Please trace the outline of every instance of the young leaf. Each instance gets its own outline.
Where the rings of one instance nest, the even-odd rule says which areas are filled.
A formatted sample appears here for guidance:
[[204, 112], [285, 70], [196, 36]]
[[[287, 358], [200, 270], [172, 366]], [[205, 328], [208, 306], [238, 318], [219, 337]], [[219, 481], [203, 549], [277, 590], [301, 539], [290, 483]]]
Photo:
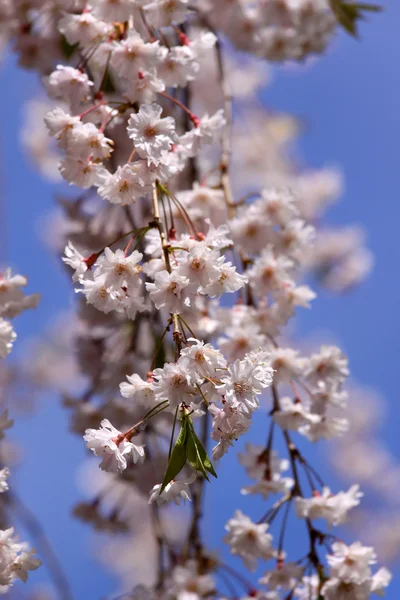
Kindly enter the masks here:
[[331, 8], [339, 22], [345, 30], [355, 37], [357, 37], [357, 22], [365, 17], [363, 12], [381, 12], [384, 8], [376, 4], [362, 3], [354, 3], [343, 0], [330, 0]]
[[359, 17], [359, 13], [356, 7], [353, 5], [345, 3], [340, 0], [332, 0], [332, 9], [335, 15], [339, 22], [346, 31], [355, 37], [359, 36], [358, 35], [357, 28], [357, 21]]
[[167, 485], [175, 478], [185, 465], [187, 457], [186, 454], [186, 446], [188, 426], [187, 419], [183, 418], [180, 432], [177, 438], [170, 458], [168, 464], [162, 485], [160, 491], [160, 495]]
[[379, 5], [374, 4], [362, 3], [357, 3], [356, 5], [358, 9], [362, 11], [373, 12], [383, 12], [383, 7]]
[[206, 451], [203, 446], [202, 443], [196, 434], [191, 421], [188, 426], [186, 445], [187, 451], [187, 459], [194, 470], [201, 472], [207, 480], [209, 480], [207, 472], [211, 474], [215, 477], [218, 477], [209, 458]]
[[187, 459], [192, 468], [197, 472], [201, 472], [205, 478], [209, 481], [209, 479], [206, 468], [202, 461], [196, 445], [193, 438], [190, 432], [188, 438], [186, 442], [186, 449]]

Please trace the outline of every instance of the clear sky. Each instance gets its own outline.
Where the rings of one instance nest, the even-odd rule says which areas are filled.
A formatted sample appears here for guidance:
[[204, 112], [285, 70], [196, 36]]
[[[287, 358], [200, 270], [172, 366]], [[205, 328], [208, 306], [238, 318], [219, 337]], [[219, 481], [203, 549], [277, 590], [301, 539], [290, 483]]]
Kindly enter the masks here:
[[[383, 424], [382, 435], [391, 452], [400, 460], [400, 404], [398, 400], [398, 379], [400, 352], [399, 280], [400, 160], [399, 144], [400, 134], [400, 5], [397, 0], [387, 0], [385, 14], [372, 16], [362, 27], [360, 41], [341, 35], [325, 57], [302, 68], [275, 69], [273, 83], [264, 97], [268, 105], [281, 111], [287, 110], [301, 118], [306, 126], [299, 146], [306, 165], [317, 167], [327, 164], [341, 165], [345, 174], [346, 186], [343, 201], [330, 212], [330, 221], [338, 223], [360, 223], [368, 230], [368, 245], [375, 255], [376, 265], [369, 279], [359, 289], [344, 297], [334, 297], [322, 292], [310, 311], [302, 313], [298, 330], [304, 334], [320, 329], [332, 330], [349, 357], [352, 373], [358, 381], [378, 388], [387, 401], [390, 417]], [[70, 306], [73, 293], [56, 260], [38, 237], [37, 219], [54, 207], [53, 188], [40, 179], [21, 151], [19, 137], [24, 101], [32, 97], [39, 88], [35, 76], [16, 70], [14, 58], [8, 58], [0, 70], [0, 136], [1, 262], [12, 265], [17, 271], [29, 277], [31, 292], [40, 292], [43, 298], [37, 311], [24, 314], [16, 323], [19, 344], [44, 330], [51, 316]], [[99, 600], [115, 589], [112, 576], [90, 558], [90, 531], [71, 518], [71, 507], [81, 496], [76, 484], [76, 472], [84, 455], [83, 442], [68, 432], [68, 415], [61, 409], [57, 398], [42, 398], [38, 415], [21, 418], [11, 433], [25, 448], [24, 462], [13, 481], [21, 495], [45, 525], [47, 534], [63, 562], [77, 600]], [[207, 503], [212, 515], [206, 527], [212, 542], [219, 546], [224, 522], [240, 502], [252, 514], [259, 515], [260, 506], [254, 499], [243, 501], [239, 496], [235, 463], [228, 460], [224, 473], [210, 488]], [[391, 600], [400, 597], [400, 578], [396, 578], [387, 596]], [[46, 578], [44, 570], [32, 574], [30, 581], [39, 582]], [[259, 440], [264, 435], [260, 424], [252, 430]]]

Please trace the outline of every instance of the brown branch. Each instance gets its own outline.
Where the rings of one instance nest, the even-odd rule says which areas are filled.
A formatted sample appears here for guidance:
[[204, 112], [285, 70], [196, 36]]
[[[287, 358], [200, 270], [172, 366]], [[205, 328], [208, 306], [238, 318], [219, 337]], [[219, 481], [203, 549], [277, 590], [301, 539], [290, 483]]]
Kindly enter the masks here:
[[154, 225], [158, 229], [165, 261], [166, 267], [169, 273], [171, 273], [171, 269], [169, 251], [169, 243], [166, 235], [164, 229], [160, 216], [158, 196], [157, 182], [153, 184], [152, 203], [153, 201], [153, 222], [148, 225]]
[[[292, 441], [290, 435], [286, 429], [281, 429], [286, 443], [294, 481], [294, 487], [291, 493], [292, 497], [297, 496], [304, 498], [299, 475], [297, 461], [302, 462], [302, 458], [299, 451]], [[322, 567], [316, 548], [316, 541], [321, 538], [321, 534], [318, 530], [314, 528], [312, 521], [307, 517], [305, 521], [309, 537], [310, 548], [309, 555], [310, 560], [319, 573]], [[279, 397], [276, 385], [272, 384], [272, 391], [274, 410], [279, 410], [280, 406]]]
[[153, 503], [151, 507], [151, 512], [153, 531], [155, 538], [157, 546], [158, 554], [157, 566], [156, 589], [160, 590], [163, 584], [165, 571], [164, 570], [164, 538], [161, 525], [159, 513], [159, 508], [156, 503]]

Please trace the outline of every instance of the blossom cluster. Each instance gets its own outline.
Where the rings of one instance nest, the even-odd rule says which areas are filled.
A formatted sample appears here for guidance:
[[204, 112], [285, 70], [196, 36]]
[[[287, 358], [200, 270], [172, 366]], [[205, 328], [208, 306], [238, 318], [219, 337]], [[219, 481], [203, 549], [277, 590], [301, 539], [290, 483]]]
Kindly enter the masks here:
[[[358, 229], [323, 229], [320, 215], [339, 196], [341, 183], [336, 171], [299, 172], [282, 152], [294, 123], [247, 107], [245, 102], [257, 99], [260, 63], [244, 72], [242, 59], [235, 59], [232, 47], [271, 61], [301, 60], [326, 48], [338, 28], [337, 0], [198, 1], [178, 0], [90, 0], [4, 2], [0, 3], [0, 29], [12, 29], [20, 63], [40, 71], [48, 100], [43, 121], [48, 133], [46, 150], [35, 148], [45, 171], [56, 158], [62, 179], [81, 190], [75, 200], [62, 199], [63, 221], [55, 228], [57, 250], [64, 246], [64, 264], [73, 271], [78, 316], [69, 319], [65, 342], [73, 359], [61, 371], [73, 390], [62, 381], [64, 403], [71, 413], [72, 430], [83, 437], [87, 447], [99, 460], [101, 484], [92, 501], [79, 503], [74, 515], [107, 532], [129, 532], [135, 537], [129, 571], [142, 554], [151, 571], [129, 595], [137, 600], [233, 599], [232, 586], [224, 584], [225, 564], [207, 546], [200, 527], [206, 483], [224, 464], [224, 457], [256, 419], [267, 421], [265, 445], [248, 444], [238, 459], [254, 483], [242, 488], [242, 494], [275, 500], [257, 522], [238, 509], [226, 525], [225, 543], [252, 573], [260, 563], [274, 562], [255, 584], [232, 573], [245, 589], [243, 599], [367, 600], [373, 592], [380, 595], [391, 579], [387, 569], [370, 570], [376, 559], [374, 550], [357, 542], [346, 546], [331, 531], [345, 522], [364, 496], [357, 483], [334, 494], [312, 465], [303, 446], [343, 436], [348, 430], [348, 361], [340, 347], [326, 344], [307, 354], [291, 340], [289, 328], [299, 308], [309, 309], [316, 298], [315, 279], [338, 292], [362, 280], [372, 263]], [[289, 549], [284, 539], [292, 515], [304, 523], [305, 550]], [[37, 301], [20, 297], [23, 280], [7, 276], [10, 301], [24, 308]], [[189, 524], [173, 528], [174, 514], [167, 505], [189, 503]], [[6, 356], [15, 337], [10, 324], [0, 321], [0, 349]], [[144, 549], [158, 547], [158, 558], [138, 549], [138, 529], [145, 539]], [[48, 378], [57, 359], [51, 350], [45, 354]], [[25, 144], [35, 153], [34, 135], [25, 132]], [[17, 313], [5, 308], [0, 315], [9, 318]], [[64, 365], [66, 353], [61, 342], [60, 361]], [[26, 558], [25, 570], [37, 565]], [[277, 446], [278, 432], [286, 455]]]
[[249, 4], [238, 2], [222, 2], [220, 7], [213, 11], [212, 18], [213, 23], [232, 39], [233, 43], [242, 50], [250, 51], [271, 61], [300, 60], [311, 54], [320, 53], [326, 48], [335, 33], [338, 23], [328, 0], [302, 0], [295, 2], [285, 0], [261, 1]]
[[[102, 46], [95, 60], [106, 61], [111, 46], [116, 40], [116, 23], [133, 20], [140, 33], [180, 25], [193, 16], [193, 10], [205, 21], [210, 20], [213, 29], [222, 30], [239, 48], [273, 61], [299, 60], [311, 54], [321, 53], [330, 43], [338, 25], [337, 16], [332, 9], [333, 3], [326, 0], [303, 0], [295, 2], [288, 0], [258, 1], [249, 3], [237, 0], [221, 1], [216, 6], [208, 0], [195, 0], [192, 4], [187, 0], [145, 0], [135, 1], [93, 0], [89, 3], [83, 0], [65, 0], [62, 4], [54, 0], [45, 3], [34, 0], [22, 3], [2, 0], [0, 18], [0, 33], [4, 40], [13, 39], [23, 67], [36, 68], [44, 72], [61, 52], [59, 41], [62, 35], [72, 47], [77, 43], [82, 48], [91, 48], [96, 42]], [[140, 40], [132, 34], [128, 43], [120, 45], [113, 65], [125, 79], [127, 91], [137, 96], [135, 79], [131, 80], [131, 74], [137, 79], [137, 66], [142, 67], [148, 80], [143, 86], [145, 90], [155, 91], [167, 81], [169, 85], [182, 85], [182, 81], [193, 79], [196, 74], [196, 57], [202, 50], [202, 44], [193, 43], [182, 49], [171, 48], [169, 53], [150, 41], [144, 49]], [[140, 52], [135, 56], [136, 47]]]
[[26, 278], [20, 275], [12, 275], [11, 270], [7, 269], [0, 277], [0, 359], [5, 358], [11, 351], [17, 336], [11, 323], [10, 320], [14, 318], [27, 309], [36, 307], [39, 299], [38, 294], [34, 295], [26, 296], [21, 288], [25, 287], [28, 284]]
[[[83, 234], [69, 240], [63, 261], [74, 270], [73, 279], [85, 305], [106, 315], [102, 325], [93, 312], [88, 321], [106, 343], [100, 328], [106, 326], [119, 337], [133, 335], [133, 340], [109, 346], [108, 352], [127, 359], [123, 349], [149, 339], [147, 331], [156, 324], [156, 341], [143, 346], [141, 364], [132, 370], [124, 364], [127, 381], [119, 381], [121, 398], [105, 398], [88, 410], [75, 401], [67, 402], [75, 412], [75, 428], [83, 431], [88, 448], [101, 458], [100, 468], [117, 474], [154, 470], [154, 478], [147, 488], [148, 504], [158, 506], [196, 499], [209, 474], [217, 475], [207, 452], [209, 419], [213, 461], [218, 461], [249, 428], [265, 388], [272, 390], [270, 431], [266, 447], [249, 446], [240, 460], [256, 483], [241, 490], [246, 494], [278, 495], [277, 503], [257, 525], [240, 511], [227, 524], [226, 544], [253, 570], [259, 560], [277, 560], [277, 571], [267, 572], [260, 582], [272, 599], [280, 587], [298, 595], [307, 583], [306, 569], [286, 561], [283, 546], [286, 517], [276, 546], [270, 531], [270, 519], [293, 506], [296, 516], [306, 522], [312, 548], [310, 558], [318, 577], [318, 594], [322, 587], [322, 561], [315, 542], [329, 540], [329, 534], [315, 528], [314, 521], [323, 518], [330, 527], [342, 524], [363, 495], [357, 485], [335, 495], [324, 485], [292, 440], [293, 431], [313, 442], [342, 435], [349, 427], [343, 413], [349, 397], [344, 385], [349, 373], [347, 359], [338, 347], [325, 345], [308, 357], [280, 339], [297, 308], [309, 308], [317, 293], [304, 281], [304, 270], [316, 268], [314, 243], [319, 243], [314, 211], [303, 198], [306, 181], [281, 178], [265, 184], [259, 192], [235, 201], [229, 170], [229, 99], [224, 89], [224, 108], [197, 117], [187, 95], [179, 95], [200, 77], [203, 54], [214, 53], [221, 85], [225, 76], [216, 31], [221, 29], [242, 46], [234, 20], [241, 19], [240, 11], [219, 13], [218, 7], [199, 19], [200, 30], [193, 33], [182, 27], [190, 9], [186, 2], [171, 3], [165, 13], [163, 3], [144, 3], [137, 21], [128, 3], [120, 3], [119, 19], [128, 21], [118, 30], [104, 3], [80, 14], [65, 15], [58, 28], [70, 44], [77, 44], [84, 53], [93, 43], [93, 54], [78, 67], [60, 65], [44, 80], [49, 96], [60, 104], [45, 116], [45, 124], [63, 154], [59, 168], [64, 179], [98, 197], [119, 211], [118, 223], [127, 216], [129, 229], [108, 226], [108, 236], [98, 230], [90, 242], [91, 215], [78, 212]], [[254, 36], [247, 35], [248, 50], [274, 59], [301, 58], [305, 53], [322, 50], [333, 31], [336, 22], [328, 6], [321, 3], [294, 8], [289, 17], [285, 3], [264, 5], [256, 6]], [[187, 561], [162, 581], [166, 594], [179, 597], [189, 586], [200, 597], [215, 592], [215, 578], [202, 575], [199, 564]], [[108, 365], [88, 398], [97, 395], [102, 388], [113, 389], [119, 372]], [[223, 157], [211, 168], [204, 166], [204, 144], [210, 144], [211, 152], [220, 141]], [[282, 430], [289, 458], [280, 458], [273, 448], [274, 428]], [[195, 530], [189, 531], [188, 543], [204, 554]], [[153, 443], [166, 432], [170, 451]], [[305, 492], [300, 467], [312, 489], [310, 498]], [[324, 584], [327, 594], [337, 578], [335, 572]], [[221, 300], [227, 294], [234, 298], [233, 306]], [[102, 419], [99, 430], [91, 426], [100, 415]], [[103, 87], [106, 80], [111, 83], [112, 91]], [[164, 460], [161, 478], [157, 470]]]
[[[39, 298], [37, 294], [26, 296], [21, 288], [27, 286], [27, 279], [20, 275], [13, 275], [8, 268], [0, 278], [0, 358], [3, 359], [11, 352], [12, 346], [17, 336], [9, 319], [12, 319], [27, 309], [36, 307]], [[27, 582], [28, 572], [36, 569], [41, 565], [41, 561], [35, 555], [35, 548], [30, 548], [28, 542], [20, 542], [14, 533], [14, 527], [0, 531], [0, 594], [6, 594], [17, 579]], [[4, 439], [6, 430], [12, 426], [13, 422], [8, 416], [8, 410], [4, 410], [0, 416], [0, 440]], [[0, 494], [6, 493], [9, 489], [8, 480], [10, 473], [9, 467], [5, 467], [0, 470]]]

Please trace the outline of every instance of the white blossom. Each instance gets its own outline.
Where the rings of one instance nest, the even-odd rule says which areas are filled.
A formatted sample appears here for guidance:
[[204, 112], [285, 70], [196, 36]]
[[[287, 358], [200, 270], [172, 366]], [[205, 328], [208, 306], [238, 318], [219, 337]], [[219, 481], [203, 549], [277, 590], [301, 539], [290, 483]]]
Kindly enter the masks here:
[[94, 15], [109, 22], [118, 21], [126, 21], [133, 13], [134, 8], [136, 4], [136, 0], [94, 0], [92, 2]]
[[255, 570], [257, 563], [257, 559], [267, 560], [273, 557], [274, 552], [272, 548], [272, 536], [268, 532], [269, 525], [266, 523], [254, 524], [250, 518], [238, 510], [233, 518], [228, 521], [226, 525], [227, 534], [223, 541], [230, 546], [231, 553], [240, 556], [247, 567], [251, 570]]
[[81, 124], [80, 116], [73, 116], [66, 112], [60, 107], [58, 107], [53, 110], [46, 113], [44, 120], [50, 135], [56, 137], [59, 147], [63, 149], [67, 149], [71, 136], [72, 131]]
[[129, 205], [133, 203], [139, 198], [147, 193], [147, 187], [144, 180], [141, 175], [140, 167], [140, 163], [136, 163], [126, 164], [122, 166], [118, 166], [117, 170], [112, 174], [105, 170], [98, 189], [99, 195], [113, 204]]
[[206, 289], [209, 284], [218, 280], [220, 275], [219, 254], [216, 250], [212, 250], [204, 244], [198, 243], [187, 252], [183, 253], [179, 261], [179, 266], [177, 270], [180, 275], [189, 279], [191, 288], [196, 292], [200, 288]]
[[150, 409], [155, 406], [155, 395], [152, 383], [144, 381], [138, 374], [135, 373], [127, 377], [128, 382], [122, 382], [119, 387], [122, 396], [129, 399], [133, 398], [147, 408]]
[[8, 586], [12, 586], [16, 579], [20, 579], [26, 583], [28, 576], [28, 571], [36, 570], [41, 564], [40, 559], [35, 556], [35, 548], [30, 549], [27, 543], [20, 543], [14, 536], [14, 527], [6, 530], [0, 530], [0, 545], [2, 549], [0, 560], [0, 586], [4, 586], [3, 591], [7, 591]]
[[210, 345], [212, 344], [207, 344], [194, 338], [189, 338], [188, 341], [192, 343], [181, 351], [181, 356], [185, 361], [190, 379], [200, 383], [207, 377], [212, 378], [218, 377], [219, 372], [226, 367], [226, 361], [221, 353]]
[[213, 298], [215, 297], [219, 298], [226, 292], [232, 293], [242, 288], [247, 282], [247, 277], [240, 274], [230, 262], [222, 262], [218, 279], [205, 287], [202, 292]]
[[290, 590], [294, 588], [296, 584], [302, 577], [304, 571], [303, 567], [292, 562], [285, 562], [281, 563], [279, 561], [276, 567], [273, 571], [267, 571], [259, 581], [262, 585], [266, 585], [271, 589], [278, 589], [282, 588]]
[[315, 574], [309, 576], [304, 576], [302, 580], [301, 584], [296, 587], [294, 593], [294, 597], [298, 600], [317, 600], [319, 594], [320, 584], [320, 580], [319, 575]]
[[312, 498], [308, 499], [300, 497], [296, 497], [294, 502], [297, 516], [303, 518], [315, 519], [320, 518], [326, 519], [329, 525], [338, 525], [346, 521], [349, 510], [359, 505], [363, 493], [359, 491], [359, 485], [354, 485], [346, 492], [340, 492], [334, 496], [328, 487], [323, 488], [322, 494], [316, 493]]
[[321, 439], [330, 439], [341, 436], [349, 430], [349, 421], [347, 418], [333, 417], [335, 416], [318, 415], [312, 414], [312, 421], [299, 428], [299, 432], [303, 435], [307, 437], [310, 441], [315, 442]]
[[139, 277], [141, 270], [139, 263], [143, 257], [141, 253], [135, 250], [127, 257], [122, 250], [118, 249], [114, 252], [109, 248], [104, 248], [104, 254], [98, 259], [96, 268], [94, 272], [94, 276], [99, 278], [104, 276], [104, 285], [113, 288], [120, 288], [124, 287], [138, 289], [142, 283]]
[[59, 20], [58, 27], [59, 31], [65, 36], [70, 45], [79, 44], [83, 47], [90, 45], [94, 42], [99, 41], [108, 34], [111, 33], [112, 29], [110, 25], [98, 19], [90, 12], [84, 12], [81, 14], [75, 14], [67, 13]]
[[[327, 0], [135, 0], [0, 0], [0, 40], [16, 54], [16, 63], [40, 74], [49, 100], [36, 102], [23, 124], [21, 135], [26, 154], [49, 179], [60, 175], [80, 192], [57, 199], [59, 211], [45, 228], [72, 274], [79, 301], [77, 317], [64, 317], [24, 362], [20, 378], [18, 361], [3, 363], [4, 399], [22, 383], [59, 388], [72, 416], [71, 425], [101, 462], [95, 477], [84, 477], [92, 497], [74, 512], [104, 532], [126, 530], [127, 546], [106, 553], [111, 567], [127, 565], [147, 583], [127, 592], [136, 600], [191, 600], [242, 593], [242, 600], [368, 600], [372, 594], [382, 595], [392, 577], [385, 567], [375, 571], [376, 551], [357, 542], [344, 544], [325, 530], [345, 522], [362, 497], [357, 484], [334, 495], [313, 466], [310, 444], [352, 433], [329, 454], [353, 456], [362, 482], [395, 498], [397, 465], [373, 437], [377, 414], [358, 408], [344, 383], [350, 375], [348, 361], [339, 347], [325, 344], [311, 354], [297, 350], [292, 338], [298, 309], [312, 306], [322, 285], [333, 291], [346, 291], [366, 276], [373, 262], [360, 227], [327, 226], [323, 212], [337, 200], [343, 186], [337, 169], [307, 170], [289, 148], [300, 127], [297, 118], [262, 107], [263, 85], [270, 82], [266, 62], [303, 61], [326, 50], [340, 24], [353, 31], [368, 8], [360, 5], [349, 17], [341, 3]], [[238, 509], [226, 525], [225, 542], [252, 572], [262, 560], [264, 574], [255, 585], [213, 556], [200, 526], [211, 463], [220, 460], [246, 432], [248, 442], [238, 458], [252, 482], [241, 486], [242, 500], [248, 504], [256, 494], [269, 501], [259, 516], [248, 517]], [[0, 275], [0, 359], [8, 355], [16, 338], [12, 319], [38, 302], [38, 295], [24, 295], [27, 279], [8, 270]], [[41, 563], [27, 544], [17, 542], [12, 529], [0, 531], [0, 593], [8, 594], [17, 577], [23, 580]], [[298, 528], [307, 537], [291, 547], [285, 531], [293, 513], [305, 521]], [[0, 440], [12, 424], [6, 409], [0, 416]], [[8, 491], [8, 466], [0, 470], [0, 492]], [[224, 574], [244, 586], [239, 593], [224, 581]], [[167, 504], [185, 504], [193, 495], [193, 504], [180, 512]], [[278, 543], [274, 550], [270, 528], [276, 526]], [[369, 518], [379, 532], [379, 514]]]
[[138, 113], [130, 116], [127, 129], [130, 138], [134, 141], [134, 145], [141, 157], [148, 159], [156, 163], [161, 161], [164, 153], [171, 149], [172, 144], [176, 142], [177, 138], [175, 131], [175, 123], [173, 118], [169, 117], [161, 118], [162, 108], [155, 103], [150, 105], [141, 105]]
[[162, 485], [160, 484], [156, 484], [150, 493], [149, 504], [156, 502], [160, 505], [173, 501], [175, 504], [179, 505], [182, 499], [184, 504], [187, 500], [191, 502], [190, 491], [190, 485], [195, 479], [197, 475], [193, 474], [185, 481], [179, 481], [173, 480], [165, 486], [164, 490], [160, 493]]
[[30, 308], [36, 308], [40, 297], [38, 294], [26, 296], [21, 288], [25, 287], [27, 284], [27, 279], [20, 275], [12, 275], [11, 270], [7, 269], [0, 277], [0, 317], [8, 319], [12, 319], [26, 310]]
[[103, 160], [109, 158], [111, 152], [113, 148], [113, 141], [106, 137], [94, 124], [90, 123], [81, 123], [73, 127], [69, 134], [67, 150], [75, 158], [83, 161], [90, 160], [94, 162]]
[[74, 270], [74, 274], [72, 280], [74, 282], [78, 281], [87, 270], [88, 268], [87, 263], [84, 258], [82, 254], [77, 250], [71, 241], [69, 241], [64, 251], [65, 256], [62, 257], [63, 262], [69, 266]]
[[99, 310], [103, 312], [108, 313], [114, 309], [116, 304], [115, 302], [116, 296], [110, 289], [106, 287], [105, 280], [105, 274], [94, 279], [86, 279], [81, 281], [83, 288], [75, 290], [84, 294], [88, 303], [93, 305]]
[[150, 0], [150, 2], [145, 5], [146, 14], [154, 27], [165, 27], [172, 24], [173, 22], [178, 23], [182, 22], [186, 16], [189, 0]]
[[8, 467], [4, 467], [4, 468], [0, 470], [0, 493], [2, 493], [6, 492], [9, 488], [8, 482], [7, 479], [8, 479], [10, 475], [10, 471]]
[[154, 283], [146, 282], [146, 288], [149, 293], [150, 298], [154, 303], [157, 309], [164, 308], [169, 312], [179, 314], [183, 312], [185, 306], [190, 305], [191, 295], [188, 288], [190, 282], [188, 278], [182, 275], [176, 270], [170, 273], [166, 270], [155, 273], [155, 278]]
[[254, 266], [249, 269], [248, 274], [249, 281], [254, 291], [258, 296], [262, 296], [269, 292], [278, 289], [291, 282], [290, 275], [291, 271], [294, 266], [292, 260], [282, 255], [275, 256], [273, 251], [268, 247], [255, 262]]
[[0, 359], [5, 357], [11, 352], [13, 344], [17, 336], [10, 322], [9, 322], [2, 318], [0, 318]]
[[353, 582], [356, 583], [361, 583], [370, 577], [371, 573], [370, 566], [377, 563], [376, 554], [373, 548], [364, 546], [359, 542], [355, 542], [349, 546], [341, 542], [335, 542], [332, 546], [333, 553], [328, 555], [327, 560], [330, 567], [331, 574], [341, 580], [347, 583]]
[[122, 433], [113, 426], [108, 419], [103, 419], [101, 423], [100, 429], [87, 429], [84, 436], [87, 447], [97, 456], [103, 457], [99, 467], [105, 471], [108, 471], [120, 473], [127, 468], [127, 459], [131, 458], [134, 463], [144, 461], [144, 447], [135, 445], [124, 437]]
[[112, 54], [111, 63], [114, 68], [120, 76], [129, 79], [133, 76], [137, 75], [138, 71], [142, 69], [147, 70], [155, 68], [161, 61], [165, 53], [165, 49], [159, 46], [159, 41], [149, 43], [144, 41], [140, 35], [136, 31], [131, 31], [126, 39], [122, 40], [113, 50]]
[[270, 384], [272, 380], [272, 372], [269, 363], [264, 366], [263, 370], [267, 377], [260, 377], [259, 368], [253, 364], [251, 360], [246, 357], [243, 361], [237, 360], [232, 364], [228, 366], [228, 375], [221, 378], [221, 384], [216, 386], [219, 394], [224, 397], [225, 401], [231, 404], [239, 406], [244, 413], [250, 414], [259, 407], [259, 400], [257, 396], [261, 394], [262, 390]]
[[178, 565], [174, 567], [171, 577], [170, 583], [168, 586], [170, 593], [175, 595], [180, 600], [191, 600], [191, 598], [205, 598], [214, 592], [216, 584], [213, 575], [208, 573], [202, 574], [196, 560], [189, 560], [183, 565]]
[[225, 124], [225, 120], [222, 109], [210, 117], [208, 114], [203, 115], [195, 127], [185, 134], [181, 136], [179, 142], [185, 149], [189, 156], [193, 156], [198, 153], [200, 147], [204, 144], [209, 144], [216, 140]]
[[318, 416], [311, 414], [301, 401], [297, 399], [293, 400], [287, 396], [280, 399], [280, 407], [273, 415], [274, 420], [284, 429], [298, 430], [305, 425], [310, 425], [319, 420]]
[[158, 368], [153, 371], [153, 376], [155, 380], [153, 389], [158, 402], [169, 401], [169, 405], [174, 408], [183, 402], [190, 403], [190, 397], [194, 392], [194, 388], [189, 376], [188, 370], [184, 360], [180, 359], [178, 363], [165, 363], [164, 368]]
[[289, 469], [289, 460], [279, 458], [276, 452], [266, 451], [265, 448], [248, 443], [246, 446], [246, 452], [239, 454], [239, 462], [244, 466], [249, 477], [257, 480], [256, 483], [242, 488], [240, 492], [244, 495], [261, 494], [264, 499], [271, 494], [286, 493], [290, 491], [295, 481], [289, 477], [282, 477], [282, 473]]
[[323, 346], [318, 354], [313, 354], [310, 358], [308, 367], [305, 373], [305, 376], [309, 382], [315, 385], [318, 385], [319, 381], [324, 381], [334, 385], [345, 380], [349, 376], [348, 363], [346, 358], [338, 347], [334, 346]]
[[275, 381], [289, 381], [295, 379], [299, 376], [302, 375], [308, 364], [308, 359], [299, 356], [299, 352], [291, 348], [285, 348], [279, 347], [277, 348], [271, 348], [271, 365], [275, 372], [274, 377]]
[[51, 73], [47, 82], [47, 87], [50, 97], [61, 100], [67, 100], [73, 111], [82, 103], [87, 101], [90, 93], [91, 87], [93, 83], [84, 72], [69, 66], [58, 65], [56, 70]]
[[69, 184], [78, 186], [84, 189], [87, 189], [93, 186], [100, 186], [103, 182], [107, 172], [105, 168], [100, 163], [89, 160], [82, 160], [78, 158], [71, 157], [67, 157], [60, 162], [59, 170], [62, 176]]

